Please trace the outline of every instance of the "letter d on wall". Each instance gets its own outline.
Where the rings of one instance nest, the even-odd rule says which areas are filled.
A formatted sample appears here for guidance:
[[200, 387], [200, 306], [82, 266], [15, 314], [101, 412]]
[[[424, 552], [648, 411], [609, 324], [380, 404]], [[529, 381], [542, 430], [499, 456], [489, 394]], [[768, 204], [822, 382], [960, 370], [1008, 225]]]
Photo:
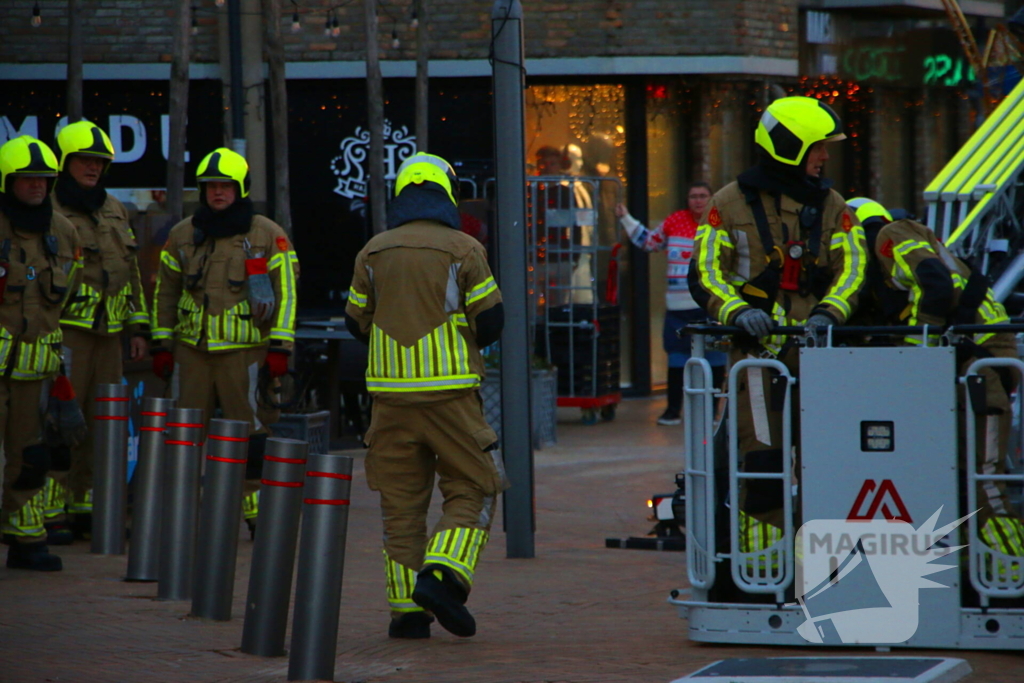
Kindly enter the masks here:
[[[115, 151], [115, 158], [114, 163], [129, 163], [139, 160], [145, 153], [147, 145], [147, 138], [145, 126], [138, 118], [128, 115], [110, 115], [109, 120], [109, 135]], [[132, 146], [128, 149], [124, 148], [123, 128], [132, 132]]]

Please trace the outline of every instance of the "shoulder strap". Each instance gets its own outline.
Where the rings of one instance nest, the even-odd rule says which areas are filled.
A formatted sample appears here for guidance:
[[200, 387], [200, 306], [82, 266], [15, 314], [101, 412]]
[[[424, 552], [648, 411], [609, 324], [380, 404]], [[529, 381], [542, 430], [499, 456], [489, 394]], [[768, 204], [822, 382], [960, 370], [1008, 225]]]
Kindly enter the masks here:
[[752, 212], [757, 230], [765, 253], [770, 262], [775, 246], [767, 216], [759, 191], [755, 187], [743, 184], [738, 184]]

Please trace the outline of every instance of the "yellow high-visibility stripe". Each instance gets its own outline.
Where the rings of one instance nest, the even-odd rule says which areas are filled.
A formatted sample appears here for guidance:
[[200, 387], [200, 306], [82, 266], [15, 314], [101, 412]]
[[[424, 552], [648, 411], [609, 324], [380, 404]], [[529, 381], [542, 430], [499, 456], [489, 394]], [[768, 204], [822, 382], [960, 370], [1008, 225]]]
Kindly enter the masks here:
[[180, 264], [167, 250], [162, 250], [160, 259], [161, 263], [165, 265], [174, 272], [181, 273], [182, 269]]
[[276, 254], [271, 260], [272, 262], [279, 257], [284, 265], [288, 266], [281, 269], [280, 280], [281, 300], [278, 304], [278, 313], [275, 328], [292, 331], [292, 339], [294, 339], [294, 334], [296, 311], [296, 303], [297, 289], [294, 269], [291, 265], [291, 252]]
[[466, 306], [484, 298], [492, 292], [497, 290], [497, 285], [493, 277], [494, 276], [490, 276], [469, 291], [466, 296]]
[[722, 305], [719, 312], [719, 321], [724, 324], [728, 324], [729, 316], [734, 310], [746, 304], [733, 287], [727, 283], [718, 265], [722, 246], [732, 246], [728, 239], [717, 230], [708, 225], [703, 225], [698, 228], [697, 240], [701, 240], [702, 232], [704, 237], [703, 260], [699, 265], [700, 283], [713, 295], [722, 300]]
[[363, 309], [368, 304], [368, 296], [360, 293], [352, 287], [350, 287], [349, 292], [348, 301]]
[[841, 311], [845, 317], [849, 317], [852, 312], [852, 307], [849, 301], [860, 289], [864, 279], [867, 255], [858, 236], [863, 236], [863, 230], [858, 226], [854, 226], [849, 233], [836, 244], [834, 238], [831, 249], [843, 249], [843, 268], [840, 281], [834, 292], [830, 293], [823, 298], [822, 303], [833, 305]]
[[437, 533], [430, 541], [424, 559], [424, 565], [431, 564], [439, 564], [450, 568], [462, 576], [471, 587], [473, 581], [476, 567], [481, 551], [486, 545], [489, 538], [488, 532], [482, 529], [466, 528], [456, 528]]

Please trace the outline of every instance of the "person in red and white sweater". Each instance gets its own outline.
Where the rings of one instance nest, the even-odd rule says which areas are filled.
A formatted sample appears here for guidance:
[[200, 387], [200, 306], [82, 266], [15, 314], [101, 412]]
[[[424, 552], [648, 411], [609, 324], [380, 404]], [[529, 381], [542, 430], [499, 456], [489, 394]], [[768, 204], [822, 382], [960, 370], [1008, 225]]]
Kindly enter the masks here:
[[[663, 332], [663, 344], [669, 360], [668, 383], [668, 406], [657, 422], [661, 425], [680, 425], [683, 390], [683, 369], [690, 356], [690, 336], [677, 337], [676, 331], [688, 324], [705, 320], [707, 316], [690, 294], [687, 277], [699, 220], [712, 194], [710, 186], [704, 182], [694, 182], [688, 188], [687, 207], [671, 214], [652, 231], [630, 215], [625, 205], [619, 203], [615, 212], [631, 242], [636, 246], [649, 252], [666, 251], [668, 259], [667, 272], [666, 311]], [[708, 351], [706, 357], [713, 367], [715, 385], [720, 386], [724, 374], [725, 356], [720, 352]]]

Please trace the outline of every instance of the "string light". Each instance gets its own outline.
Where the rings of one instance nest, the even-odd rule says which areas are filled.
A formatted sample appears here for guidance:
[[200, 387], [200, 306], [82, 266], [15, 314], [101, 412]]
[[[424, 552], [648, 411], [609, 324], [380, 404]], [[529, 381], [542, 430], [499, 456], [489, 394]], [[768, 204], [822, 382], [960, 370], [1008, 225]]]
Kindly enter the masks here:
[[292, 20], [291, 29], [293, 33], [297, 32], [301, 30], [300, 16], [298, 10], [298, 5], [296, 0], [291, 0], [295, 8], [293, 13]]
[[393, 49], [397, 49], [401, 46], [400, 40], [397, 33], [397, 29], [393, 27], [392, 34], [392, 40], [391, 45]]
[[419, 20], [417, 12], [415, 8], [413, 8], [411, 16], [410, 24], [410, 28], [414, 29], [418, 28]]
[[225, 0], [215, 0], [215, 5], [218, 7], [223, 7], [225, 3]]
[[324, 37], [331, 37], [331, 28], [332, 22], [333, 12], [329, 13], [325, 22], [324, 29]]
[[341, 32], [340, 24], [336, 14], [333, 19], [331, 34], [332, 37], [339, 37]]
[[196, 15], [196, 10], [197, 8], [193, 5], [191, 8], [192, 13], [191, 26], [191, 35], [195, 36], [199, 33], [199, 28], [198, 21]]
[[38, 27], [42, 24], [41, 10], [37, 1], [34, 5], [32, 12], [31, 25], [33, 27]]

